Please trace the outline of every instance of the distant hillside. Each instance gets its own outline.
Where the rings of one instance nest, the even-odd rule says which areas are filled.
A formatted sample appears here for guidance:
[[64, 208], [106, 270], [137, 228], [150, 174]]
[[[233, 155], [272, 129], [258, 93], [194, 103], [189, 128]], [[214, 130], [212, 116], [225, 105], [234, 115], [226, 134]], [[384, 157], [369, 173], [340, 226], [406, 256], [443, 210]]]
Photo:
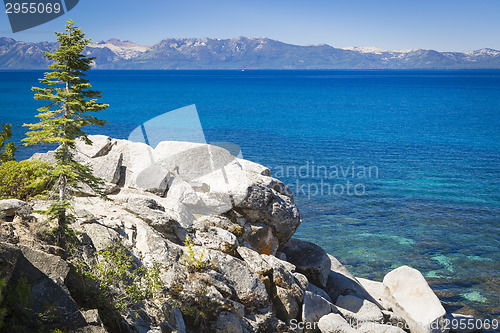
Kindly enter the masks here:
[[[301, 46], [289, 44], [266, 38], [256, 38], [238, 37], [230, 39], [200, 38], [178, 39], [173, 38], [165, 39], [151, 46], [141, 46], [129, 41], [122, 41], [114, 39], [92, 43], [85, 49], [88, 55], [97, 57], [94, 67], [100, 69], [494, 69], [500, 69], [500, 51], [488, 49], [466, 52], [440, 52], [422, 49], [389, 51], [372, 48], [337, 48], [327, 45]], [[45, 69], [48, 64], [42, 51], [52, 52], [57, 47], [56, 43], [48, 42], [34, 43], [17, 41], [2, 37], [0, 41], [0, 69]]]

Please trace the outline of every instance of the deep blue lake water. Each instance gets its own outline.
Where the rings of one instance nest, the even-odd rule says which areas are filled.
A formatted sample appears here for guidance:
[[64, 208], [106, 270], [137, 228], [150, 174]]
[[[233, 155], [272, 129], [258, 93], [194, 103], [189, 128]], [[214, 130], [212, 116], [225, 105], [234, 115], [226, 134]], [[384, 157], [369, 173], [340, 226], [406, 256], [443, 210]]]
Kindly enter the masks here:
[[[296, 237], [316, 242], [348, 266], [355, 275], [380, 280], [390, 270], [404, 264], [420, 269], [443, 301], [453, 307], [491, 317], [500, 316], [500, 71], [93, 71], [89, 76], [95, 88], [104, 92], [102, 101], [111, 105], [100, 117], [110, 121], [107, 127], [88, 130], [124, 139], [138, 125], [162, 113], [195, 103], [208, 142], [226, 141], [238, 144], [244, 157], [270, 167], [274, 175], [290, 186], [303, 216]], [[35, 121], [36, 108], [44, 104], [34, 100], [30, 88], [37, 85], [42, 72], [0, 72], [0, 123], [13, 123], [16, 142], [24, 136], [22, 123]], [[17, 160], [28, 157], [39, 148], [20, 148]]]

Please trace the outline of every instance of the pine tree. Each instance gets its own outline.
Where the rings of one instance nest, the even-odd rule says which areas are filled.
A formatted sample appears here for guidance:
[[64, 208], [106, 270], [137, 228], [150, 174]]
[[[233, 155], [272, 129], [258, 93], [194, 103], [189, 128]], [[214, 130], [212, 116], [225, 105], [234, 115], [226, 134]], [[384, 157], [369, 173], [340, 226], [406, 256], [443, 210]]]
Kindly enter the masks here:
[[2, 130], [0, 133], [0, 164], [14, 159], [14, 155], [17, 149], [14, 143], [13, 142], [5, 143], [8, 141], [12, 138], [11, 125], [9, 124], [1, 124], [2, 128]]
[[57, 179], [54, 190], [58, 193], [57, 200], [50, 205], [47, 213], [53, 217], [57, 217], [59, 225], [59, 240], [60, 246], [65, 246], [66, 219], [66, 210], [71, 207], [69, 201], [72, 189], [78, 188], [79, 184], [86, 184], [97, 193], [104, 197], [103, 181], [93, 175], [90, 167], [82, 164], [75, 160], [73, 152], [76, 138], [81, 138], [88, 144], [92, 144], [82, 127], [93, 125], [103, 126], [108, 122], [87, 114], [91, 112], [98, 112], [107, 108], [107, 104], [98, 103], [97, 99], [101, 97], [101, 92], [92, 90], [90, 81], [85, 78], [95, 58], [87, 57], [82, 53], [90, 41], [78, 27], [74, 27], [71, 20], [67, 22], [65, 32], [56, 32], [57, 40], [60, 44], [58, 50], [53, 53], [45, 52], [47, 59], [53, 63], [48, 66], [52, 71], [44, 73], [44, 78], [38, 81], [48, 87], [32, 87], [36, 100], [48, 101], [47, 105], [38, 109], [39, 113], [36, 117], [40, 119], [38, 123], [23, 125], [30, 127], [25, 140], [25, 145], [46, 144], [59, 144], [55, 156], [56, 164], [53, 171], [53, 176]]

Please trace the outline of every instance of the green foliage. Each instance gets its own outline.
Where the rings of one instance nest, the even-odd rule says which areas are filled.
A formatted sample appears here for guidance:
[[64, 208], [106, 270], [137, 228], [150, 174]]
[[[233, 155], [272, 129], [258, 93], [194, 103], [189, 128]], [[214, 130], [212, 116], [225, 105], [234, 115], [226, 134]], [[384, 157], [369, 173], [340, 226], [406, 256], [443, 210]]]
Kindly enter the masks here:
[[[44, 211], [40, 212], [46, 215], [47, 215], [52, 219], [57, 219], [62, 213], [66, 214], [66, 211], [72, 209], [71, 203], [70, 202], [65, 200], [66, 201], [56, 201], [51, 203], [46, 211]], [[69, 219], [73, 216], [67, 214], [65, 218]]]
[[[6, 286], [6, 280], [2, 278], [0, 278], [0, 304], [1, 306], [4, 298], [3, 294], [3, 290]], [[5, 308], [0, 308], [0, 331], [4, 325], [4, 324], [3, 320], [7, 312], [7, 309]]]
[[[80, 264], [78, 268], [81, 274], [98, 285], [100, 292], [100, 297], [102, 301], [111, 302], [117, 310], [124, 310], [134, 305], [139, 302], [158, 296], [162, 286], [160, 275], [160, 264], [155, 264], [150, 267], [142, 266], [136, 267], [133, 258], [122, 245], [112, 245], [98, 252], [96, 265], [90, 268]], [[121, 294], [119, 290], [125, 291]]]
[[44, 52], [47, 59], [52, 62], [49, 67], [52, 71], [44, 73], [44, 78], [38, 81], [47, 87], [32, 87], [36, 100], [47, 101], [46, 105], [38, 109], [39, 122], [31, 124], [23, 124], [30, 128], [24, 140], [25, 145], [47, 144], [58, 144], [59, 148], [55, 152], [56, 163], [51, 173], [56, 179], [54, 186], [58, 193], [59, 204], [50, 207], [50, 215], [58, 218], [60, 242], [64, 245], [67, 202], [72, 188], [76, 188], [82, 183], [89, 186], [96, 193], [105, 198], [104, 184], [103, 180], [94, 176], [90, 167], [82, 164], [75, 160], [73, 150], [77, 138], [81, 138], [88, 144], [92, 144], [81, 127], [93, 125], [103, 126], [107, 123], [88, 113], [98, 112], [107, 108], [108, 104], [98, 103], [97, 99], [101, 97], [101, 92], [93, 90], [89, 80], [85, 79], [94, 59], [86, 57], [83, 53], [90, 40], [85, 38], [85, 34], [69, 20], [63, 33], [56, 32], [59, 48], [54, 53]]
[[47, 194], [49, 188], [54, 184], [54, 178], [51, 173], [52, 169], [52, 165], [48, 162], [34, 161], [23, 161], [19, 162], [13, 161], [7, 161], [0, 165], [0, 199], [14, 198], [22, 200], [26, 200], [37, 197], [43, 196]]
[[185, 290], [183, 286], [184, 281], [175, 280], [168, 292], [169, 296], [174, 301], [170, 302], [171, 306], [179, 308], [183, 315], [187, 326], [195, 331], [201, 330], [202, 331], [209, 329], [209, 323], [213, 321], [214, 318], [221, 308], [221, 304], [215, 299], [209, 295], [207, 287], [212, 284], [205, 280], [205, 285], [191, 285]]
[[7, 143], [6, 142], [10, 140], [12, 137], [11, 125], [9, 124], [1, 124], [2, 128], [2, 130], [0, 133], [0, 164], [14, 159], [14, 155], [17, 149], [14, 143], [13, 142]]
[[[89, 112], [97, 112], [107, 108], [107, 104], [98, 103], [97, 99], [101, 97], [101, 92], [92, 90], [89, 80], [85, 79], [87, 71], [91, 70], [91, 63], [95, 58], [86, 57], [83, 53], [84, 49], [90, 41], [78, 27], [74, 27], [71, 19], [66, 26], [66, 31], [62, 33], [56, 32], [57, 40], [60, 44], [58, 49], [55, 53], [44, 52], [47, 59], [53, 62], [49, 67], [53, 71], [44, 73], [44, 78], [39, 80], [42, 84], [49, 86], [45, 88], [33, 87], [32, 90], [36, 92], [34, 99], [48, 101], [47, 105], [38, 109], [40, 121], [35, 124], [24, 124], [30, 127], [31, 131], [27, 133], [26, 144], [62, 144], [70, 148], [74, 147], [75, 138], [82, 137], [89, 143], [86, 133], [80, 128], [90, 125], [103, 126], [107, 122], [86, 114]], [[59, 157], [63, 159], [67, 158], [64, 150]]]
[[96, 193], [104, 195], [102, 180], [93, 176], [90, 167], [83, 165], [75, 160], [71, 149], [75, 147], [75, 140], [80, 137], [88, 144], [92, 144], [81, 127], [92, 125], [104, 126], [107, 122], [87, 114], [91, 112], [97, 112], [108, 108], [107, 104], [98, 103], [97, 99], [101, 97], [101, 92], [92, 90], [89, 80], [85, 79], [87, 71], [91, 69], [90, 65], [94, 58], [88, 58], [82, 52], [91, 39], [84, 39], [85, 35], [80, 28], [74, 27], [72, 21], [68, 21], [65, 33], [56, 33], [57, 39], [60, 44], [59, 49], [53, 53], [45, 53], [47, 59], [54, 62], [49, 67], [53, 71], [44, 73], [44, 79], [39, 79], [40, 83], [47, 85], [46, 88], [35, 87], [31, 88], [36, 92], [35, 99], [49, 102], [48, 104], [38, 109], [39, 113], [36, 117], [41, 120], [37, 123], [23, 125], [29, 127], [27, 138], [23, 139], [25, 145], [46, 144], [60, 144], [55, 155], [56, 165], [52, 173], [57, 179], [56, 186], [59, 190], [59, 200], [64, 201], [71, 186], [76, 187], [79, 183], [83, 183], [91, 187]]
[[197, 259], [197, 257], [193, 248], [194, 244], [193, 242], [188, 235], [187, 235], [185, 239], [185, 245], [187, 248], [187, 252], [185, 255], [185, 263], [187, 267], [191, 270], [196, 271], [200, 271], [208, 267], [208, 263], [204, 261], [205, 250], [203, 249], [202, 253], [201, 254]]

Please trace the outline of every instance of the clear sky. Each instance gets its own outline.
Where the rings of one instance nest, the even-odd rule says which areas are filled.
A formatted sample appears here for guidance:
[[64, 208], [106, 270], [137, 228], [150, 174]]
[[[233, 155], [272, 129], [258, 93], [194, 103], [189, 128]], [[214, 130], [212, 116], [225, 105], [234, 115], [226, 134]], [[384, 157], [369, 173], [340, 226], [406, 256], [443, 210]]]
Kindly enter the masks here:
[[23, 32], [12, 34], [6, 13], [0, 13], [0, 35], [23, 41], [55, 41], [53, 32], [63, 30], [65, 21], [71, 18], [95, 41], [116, 38], [147, 45], [168, 37], [205, 37], [228, 38], [240, 36], [257, 37], [267, 37], [289, 43], [304, 45], [325, 43], [336, 47], [359, 46], [374, 46], [384, 49], [402, 49], [421, 48], [442, 51], [469, 51], [487, 47], [500, 50], [500, 0], [302, 0], [120, 0], [80, 0], [79, 4], [70, 12], [55, 20]]

